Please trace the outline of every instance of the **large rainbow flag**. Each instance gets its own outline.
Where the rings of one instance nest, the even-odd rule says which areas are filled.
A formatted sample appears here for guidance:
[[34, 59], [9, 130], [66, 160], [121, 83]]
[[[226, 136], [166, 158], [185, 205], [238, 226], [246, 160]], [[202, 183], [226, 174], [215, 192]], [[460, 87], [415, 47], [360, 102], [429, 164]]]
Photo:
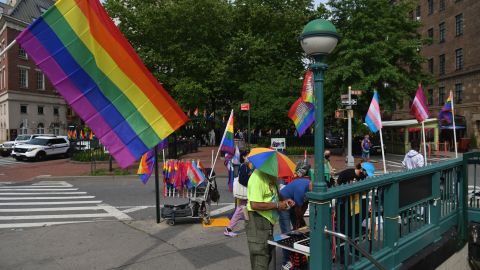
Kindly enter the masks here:
[[220, 145], [220, 149], [225, 152], [229, 154], [232, 158], [234, 154], [234, 125], [233, 110], [232, 110], [229, 118], [227, 124], [226, 129], [222, 138]]
[[98, 0], [60, 0], [19, 35], [16, 40], [48, 77], [54, 86], [75, 111], [87, 124], [116, 160], [121, 167], [127, 167], [149, 150], [186, 122], [187, 117], [175, 102], [147, 69], [137, 54], [112, 21]]

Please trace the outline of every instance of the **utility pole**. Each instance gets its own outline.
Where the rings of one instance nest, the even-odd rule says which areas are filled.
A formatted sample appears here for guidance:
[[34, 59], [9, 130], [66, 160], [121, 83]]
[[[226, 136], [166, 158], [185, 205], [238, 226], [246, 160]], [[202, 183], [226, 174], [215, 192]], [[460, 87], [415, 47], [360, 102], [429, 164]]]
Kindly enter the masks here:
[[354, 165], [354, 159], [352, 155], [352, 125], [351, 120], [352, 101], [351, 96], [352, 92], [351, 87], [350, 85], [348, 88], [348, 104], [350, 104], [346, 107], [347, 109], [348, 129], [348, 144], [347, 149], [348, 147], [346, 160], [347, 162], [347, 166], [349, 167], [353, 167]]

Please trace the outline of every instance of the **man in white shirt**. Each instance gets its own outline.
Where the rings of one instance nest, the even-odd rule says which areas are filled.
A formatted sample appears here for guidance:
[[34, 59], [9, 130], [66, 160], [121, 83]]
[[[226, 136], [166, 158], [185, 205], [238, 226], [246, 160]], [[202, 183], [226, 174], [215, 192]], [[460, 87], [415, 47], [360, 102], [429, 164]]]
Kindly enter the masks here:
[[412, 146], [410, 151], [406, 153], [406, 154], [402, 163], [404, 167], [408, 169], [412, 169], [421, 167], [425, 166], [424, 159], [423, 155], [414, 149], [418, 149], [418, 143], [412, 142], [411, 144]]

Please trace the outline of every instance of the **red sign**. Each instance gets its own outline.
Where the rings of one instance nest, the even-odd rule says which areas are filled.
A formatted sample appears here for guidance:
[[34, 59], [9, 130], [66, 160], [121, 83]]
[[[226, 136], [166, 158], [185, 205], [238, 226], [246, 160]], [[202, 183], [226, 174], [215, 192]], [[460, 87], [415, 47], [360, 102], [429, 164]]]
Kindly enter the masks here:
[[241, 110], [243, 111], [247, 111], [251, 108], [250, 107], [249, 103], [242, 103], [241, 106]]

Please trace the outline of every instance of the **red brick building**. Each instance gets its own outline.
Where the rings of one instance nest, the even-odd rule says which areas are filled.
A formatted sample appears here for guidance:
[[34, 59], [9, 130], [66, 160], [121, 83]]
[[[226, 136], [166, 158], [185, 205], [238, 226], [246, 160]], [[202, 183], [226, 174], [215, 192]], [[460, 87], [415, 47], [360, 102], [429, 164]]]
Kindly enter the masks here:
[[[423, 67], [435, 77], [436, 83], [432, 85], [424, 86], [424, 90], [432, 117], [437, 117], [440, 110], [448, 97], [450, 91], [453, 91], [454, 99], [455, 114], [459, 116], [457, 134], [468, 138], [473, 134], [480, 143], [480, 48], [479, 44], [480, 38], [480, 0], [420, 0], [416, 10], [411, 13], [412, 19], [421, 20], [422, 26], [419, 30], [423, 37], [432, 39], [431, 44], [422, 47], [421, 53], [427, 60]], [[407, 119], [412, 118], [409, 114], [411, 100], [404, 103], [404, 106], [393, 115], [393, 119]], [[449, 140], [451, 132], [446, 127], [440, 134], [441, 140]]]

